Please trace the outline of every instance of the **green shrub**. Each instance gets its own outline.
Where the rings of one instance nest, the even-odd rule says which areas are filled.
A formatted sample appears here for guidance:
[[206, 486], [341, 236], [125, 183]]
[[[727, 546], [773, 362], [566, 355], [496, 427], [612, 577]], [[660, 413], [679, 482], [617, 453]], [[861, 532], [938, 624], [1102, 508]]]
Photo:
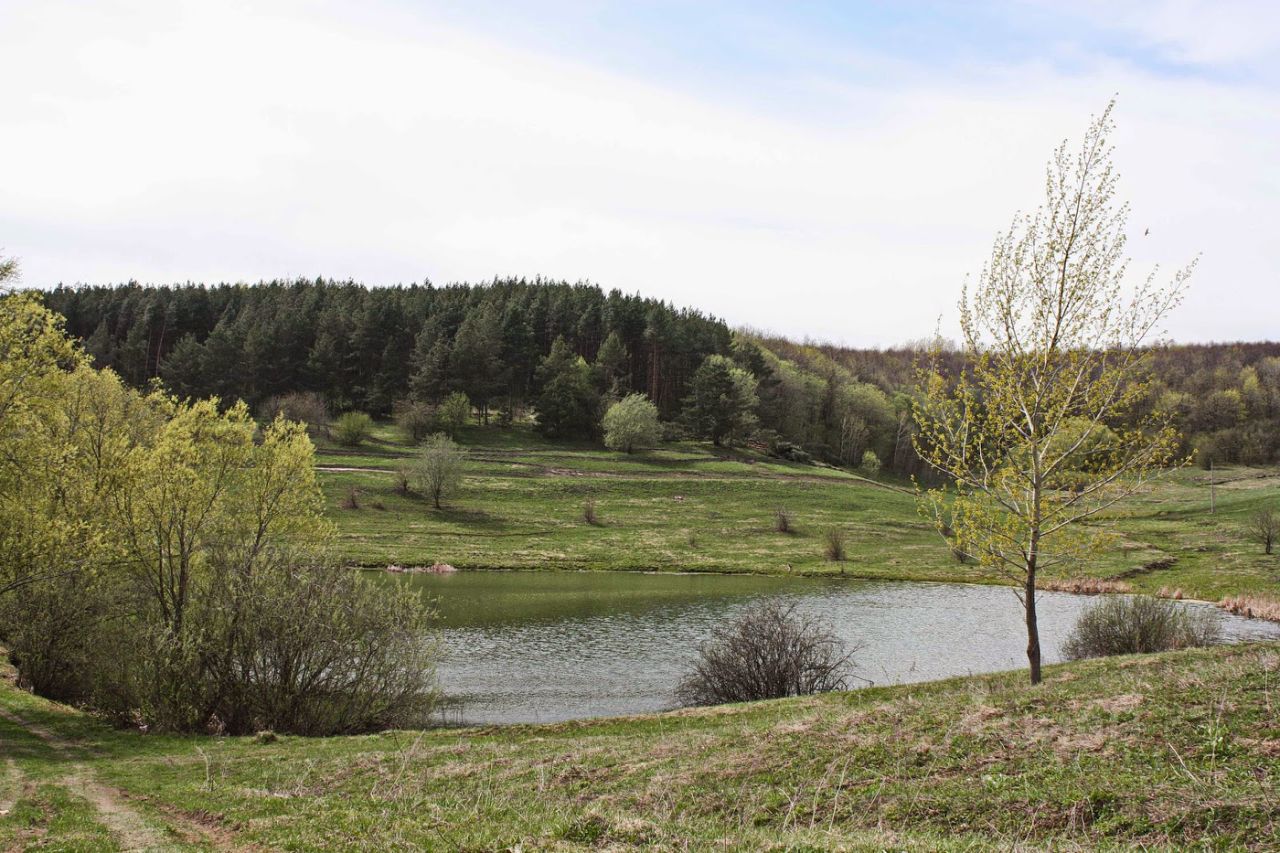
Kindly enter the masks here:
[[456, 437], [461, 428], [465, 426], [472, 412], [472, 405], [467, 395], [461, 392], [452, 392], [440, 405], [436, 411], [436, 424], [439, 429], [451, 437]]
[[860, 466], [861, 470], [866, 474], [873, 477], [881, 470], [881, 462], [873, 450], [868, 450], [863, 454]]
[[335, 441], [342, 445], [350, 447], [358, 447], [371, 437], [373, 424], [372, 418], [366, 413], [353, 411], [345, 413], [337, 419], [333, 432]]
[[604, 416], [602, 423], [604, 430], [604, 443], [610, 450], [621, 450], [627, 453], [655, 447], [661, 436], [657, 407], [643, 394], [631, 394], [610, 406]]
[[1127, 654], [1157, 652], [1192, 647], [1212, 645], [1220, 640], [1220, 625], [1213, 611], [1193, 611], [1172, 601], [1145, 596], [1115, 596], [1105, 598], [1091, 605], [1081, 616], [1061, 649], [1063, 657], [1069, 660]]

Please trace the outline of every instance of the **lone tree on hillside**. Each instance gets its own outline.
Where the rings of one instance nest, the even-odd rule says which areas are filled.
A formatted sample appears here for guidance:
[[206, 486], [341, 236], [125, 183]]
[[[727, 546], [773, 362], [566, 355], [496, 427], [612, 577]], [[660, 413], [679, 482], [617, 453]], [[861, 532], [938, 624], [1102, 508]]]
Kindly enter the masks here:
[[415, 487], [423, 496], [431, 499], [436, 510], [442, 508], [442, 501], [456, 492], [462, 483], [465, 461], [464, 451], [448, 436], [437, 432], [426, 440], [411, 465], [411, 477]]
[[918, 495], [957, 552], [1014, 577], [1025, 613], [1031, 683], [1041, 681], [1041, 654], [1036, 605], [1037, 577], [1046, 568], [1083, 557], [1101, 544], [1078, 524], [1132, 494], [1157, 472], [1177, 463], [1178, 440], [1168, 413], [1152, 408], [1146, 355], [1163, 319], [1179, 303], [1194, 262], [1160, 285], [1154, 271], [1134, 287], [1128, 285], [1123, 251], [1129, 206], [1115, 202], [1116, 178], [1109, 141], [1113, 103], [1091, 124], [1077, 153], [1070, 155], [1064, 142], [1047, 167], [1045, 204], [1032, 215], [1019, 215], [997, 241], [972, 294], [966, 286], [958, 306], [969, 360], [959, 375], [944, 375], [939, 352], [919, 367], [920, 388], [914, 406], [917, 452], [950, 483]]
[[1264, 554], [1272, 555], [1275, 542], [1280, 538], [1280, 513], [1270, 507], [1263, 507], [1250, 516], [1246, 525], [1247, 530], [1252, 538], [1264, 547]]

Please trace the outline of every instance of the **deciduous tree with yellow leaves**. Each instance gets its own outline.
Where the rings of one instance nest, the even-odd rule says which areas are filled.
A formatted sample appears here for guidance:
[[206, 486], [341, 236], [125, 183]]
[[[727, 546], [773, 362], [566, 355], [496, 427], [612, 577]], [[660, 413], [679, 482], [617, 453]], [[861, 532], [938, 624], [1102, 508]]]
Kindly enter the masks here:
[[1129, 206], [1116, 201], [1117, 178], [1110, 143], [1112, 103], [1091, 125], [1077, 151], [1059, 146], [1047, 170], [1044, 204], [1031, 215], [1019, 215], [998, 240], [973, 292], [966, 288], [958, 308], [969, 359], [960, 375], [946, 375], [936, 357], [922, 366], [915, 410], [917, 452], [946, 480], [942, 487], [920, 492], [921, 502], [957, 551], [1015, 579], [1024, 610], [1031, 682], [1041, 681], [1041, 654], [1036, 605], [1037, 577], [1048, 568], [1088, 556], [1101, 543], [1081, 522], [1135, 493], [1152, 476], [1178, 463], [1178, 437], [1167, 414], [1152, 406], [1146, 361], [1148, 348], [1161, 334], [1161, 322], [1180, 301], [1194, 262], [1162, 282], [1155, 272], [1131, 284], [1124, 249]]

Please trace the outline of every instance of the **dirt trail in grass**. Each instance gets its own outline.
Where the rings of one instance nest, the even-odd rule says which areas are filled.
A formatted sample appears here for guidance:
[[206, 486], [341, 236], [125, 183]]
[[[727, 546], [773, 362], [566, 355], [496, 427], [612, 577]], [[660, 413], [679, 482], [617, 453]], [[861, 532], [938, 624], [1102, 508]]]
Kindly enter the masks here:
[[[672, 471], [654, 471], [635, 474], [605, 471], [593, 471], [523, 462], [509, 462], [508, 464], [534, 469], [538, 473], [550, 476], [596, 479], [625, 480], [739, 481], [753, 479], [772, 480], [829, 484], [845, 482], [871, 486], [910, 495], [914, 494], [910, 489], [854, 475], [843, 478], [804, 474], [770, 473], [756, 473], [733, 475]], [[324, 473], [360, 473], [393, 474], [392, 469], [360, 466], [329, 466], [317, 465], [314, 470]]]
[[13, 759], [6, 759], [4, 770], [0, 774], [0, 817], [7, 815], [14, 807], [21, 789], [22, 776]]
[[[58, 783], [74, 795], [88, 802], [94, 809], [116, 843], [124, 851], [157, 851], [174, 849], [175, 841], [169, 834], [149, 821], [126, 802], [126, 794], [99, 782], [90, 767], [81, 761], [82, 751], [80, 747], [42, 726], [31, 722], [4, 709], [0, 709], [0, 717], [18, 726], [40, 740], [68, 762]], [[171, 829], [190, 843], [205, 843], [217, 850], [239, 849], [229, 843], [224, 833], [215, 832], [197, 822], [169, 814]], [[0, 788], [0, 816], [12, 808], [16, 800], [9, 802], [4, 788]], [[11, 758], [8, 773], [15, 781], [21, 778]]]

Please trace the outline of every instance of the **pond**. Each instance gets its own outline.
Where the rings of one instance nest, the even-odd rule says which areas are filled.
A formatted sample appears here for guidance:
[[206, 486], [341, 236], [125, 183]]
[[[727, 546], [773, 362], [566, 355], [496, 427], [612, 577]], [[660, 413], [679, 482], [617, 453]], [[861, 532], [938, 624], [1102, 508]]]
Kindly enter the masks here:
[[[1026, 667], [1021, 606], [1010, 588], [974, 585], [743, 576], [590, 572], [462, 572], [444, 575], [411, 575], [404, 580], [439, 602], [443, 656], [439, 669], [440, 685], [450, 701], [447, 721], [471, 723], [543, 722], [657, 711], [674, 707], [673, 691], [686, 667], [715, 627], [732, 621], [749, 603], [772, 596], [795, 601], [799, 610], [823, 615], [846, 642], [861, 644], [851, 685], [904, 683]], [[1059, 660], [1059, 646], [1090, 597], [1044, 591], [1039, 597], [1042, 646], [1047, 664]], [[1280, 625], [1232, 616], [1207, 605], [1186, 603], [1218, 612], [1227, 640], [1280, 638]]]

